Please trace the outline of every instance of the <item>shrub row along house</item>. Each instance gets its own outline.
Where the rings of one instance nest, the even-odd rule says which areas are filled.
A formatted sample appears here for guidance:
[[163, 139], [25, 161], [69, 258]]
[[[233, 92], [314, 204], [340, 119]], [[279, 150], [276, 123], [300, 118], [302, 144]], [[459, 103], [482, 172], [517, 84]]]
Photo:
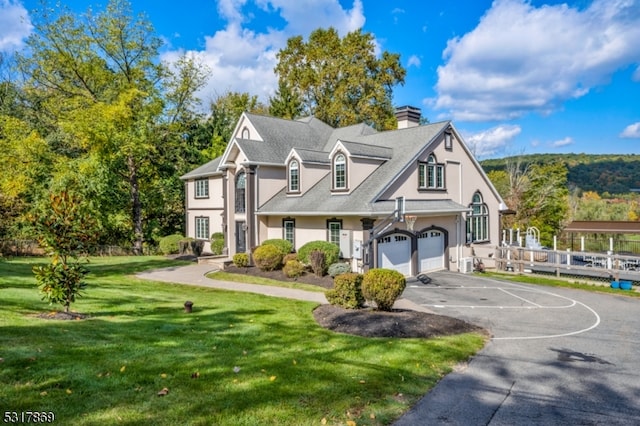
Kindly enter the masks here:
[[249, 251], [268, 239], [281, 238], [290, 241], [296, 249], [310, 241], [323, 240], [339, 245], [342, 258], [350, 261], [354, 271], [361, 272], [370, 267], [382, 267], [396, 270], [407, 276], [443, 269], [467, 271], [471, 254], [488, 255], [499, 243], [501, 211], [505, 209], [503, 201], [450, 121], [420, 125], [420, 110], [412, 107], [397, 108], [398, 130], [378, 131], [365, 123], [336, 129], [313, 117], [291, 120], [243, 113], [222, 156], [182, 176], [185, 182], [187, 236], [205, 240], [205, 251], [210, 250], [208, 241], [212, 233], [223, 232], [227, 255]]

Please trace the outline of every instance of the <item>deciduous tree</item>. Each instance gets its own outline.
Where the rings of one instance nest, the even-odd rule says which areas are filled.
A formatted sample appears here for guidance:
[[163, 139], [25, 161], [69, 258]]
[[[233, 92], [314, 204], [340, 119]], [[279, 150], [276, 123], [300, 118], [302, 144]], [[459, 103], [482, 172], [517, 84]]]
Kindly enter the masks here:
[[300, 36], [290, 38], [285, 48], [278, 53], [278, 63], [275, 69], [279, 79], [280, 88], [287, 88], [302, 99], [305, 114], [315, 116], [319, 119], [335, 127], [345, 126], [362, 122], [368, 123], [379, 129], [391, 129], [397, 126], [392, 103], [392, 87], [404, 83], [406, 71], [400, 64], [400, 56], [386, 51], [376, 58], [374, 39], [372, 33], [365, 33], [360, 30], [354, 31], [341, 38], [334, 28], [320, 29], [312, 31], [307, 42]]
[[[195, 90], [203, 83], [202, 71], [194, 61], [184, 58], [171, 69], [159, 61], [158, 52], [161, 42], [143, 16], [133, 18], [129, 2], [122, 0], [111, 0], [103, 11], [96, 14], [90, 11], [81, 16], [64, 10], [57, 15], [46, 9], [36, 15], [34, 34], [28, 39], [29, 53], [19, 56], [20, 69], [29, 77], [26, 88], [32, 100], [46, 119], [44, 127], [51, 145], [58, 146], [58, 154], [65, 156], [77, 167], [65, 170], [72, 174], [84, 166], [85, 178], [95, 177], [115, 184], [110, 191], [105, 187], [103, 203], [111, 213], [111, 220], [118, 220], [124, 211], [129, 218], [128, 231], [135, 252], [141, 253], [146, 218], [144, 190], [151, 191], [162, 178], [158, 168], [166, 158], [162, 156], [174, 150], [186, 127], [175, 123], [186, 121], [192, 109]], [[64, 180], [86, 186], [81, 176], [77, 174]], [[125, 202], [121, 191], [128, 193]]]

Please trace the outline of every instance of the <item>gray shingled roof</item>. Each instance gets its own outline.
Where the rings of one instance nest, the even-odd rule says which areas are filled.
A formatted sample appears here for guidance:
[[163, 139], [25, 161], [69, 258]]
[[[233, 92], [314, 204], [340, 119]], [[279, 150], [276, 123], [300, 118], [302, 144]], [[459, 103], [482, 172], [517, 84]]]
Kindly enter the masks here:
[[[357, 143], [370, 146], [372, 150], [393, 149], [393, 156], [387, 160], [379, 167], [362, 183], [348, 194], [335, 194], [331, 192], [331, 174], [327, 175], [303, 195], [295, 197], [287, 196], [286, 191], [281, 191], [258, 209], [259, 214], [281, 214], [285, 212], [292, 214], [309, 214], [313, 213], [375, 215], [390, 213], [394, 210], [395, 200], [389, 203], [378, 199], [385, 189], [405, 170], [417, 160], [418, 154], [449, 126], [450, 121], [398, 130], [376, 133], [352, 138]], [[412, 212], [432, 211], [437, 208], [443, 211], [456, 211], [467, 210], [464, 206], [445, 200], [441, 201], [420, 201], [419, 205], [409, 204], [412, 208]]]
[[195, 169], [180, 177], [180, 179], [184, 180], [200, 178], [204, 177], [213, 176], [222, 173], [218, 169], [220, 163], [221, 157], [219, 157]]
[[323, 151], [310, 150], [306, 149], [298, 148], [294, 148], [295, 153], [296, 152], [303, 163], [312, 163], [329, 164], [330, 160], [327, 152]]
[[388, 147], [374, 146], [370, 144], [360, 143], [341, 140], [340, 141], [342, 144], [348, 151], [352, 156], [365, 157], [388, 159], [392, 157], [393, 153], [393, 149]]
[[[266, 164], [283, 164], [293, 148], [303, 161], [329, 164], [329, 153], [339, 141], [354, 155], [386, 159], [366, 180], [348, 194], [336, 194], [331, 192], [331, 174], [327, 175], [301, 196], [287, 196], [285, 188], [259, 208], [258, 214], [351, 214], [377, 216], [391, 213], [395, 206], [395, 200], [380, 200], [381, 195], [408, 167], [416, 161], [419, 153], [450, 125], [449, 121], [391, 131], [379, 132], [367, 125], [361, 124], [335, 129], [312, 117], [294, 121], [246, 113], [247, 117], [264, 141], [238, 139], [234, 140], [251, 163]], [[465, 211], [467, 208], [449, 200], [409, 200], [405, 206], [408, 213], [455, 212]], [[182, 179], [194, 178], [215, 175], [220, 162], [218, 158], [184, 175]]]

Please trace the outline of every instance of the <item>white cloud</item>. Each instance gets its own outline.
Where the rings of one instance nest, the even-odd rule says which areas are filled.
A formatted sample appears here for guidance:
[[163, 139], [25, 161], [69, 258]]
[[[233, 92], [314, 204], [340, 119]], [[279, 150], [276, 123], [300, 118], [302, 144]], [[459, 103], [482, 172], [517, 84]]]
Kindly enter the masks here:
[[640, 62], [640, 0], [595, 0], [588, 8], [581, 10], [563, 4], [534, 7], [528, 0], [496, 0], [473, 31], [461, 37], [451, 39], [443, 53], [446, 63], [438, 68], [437, 98], [436, 107], [459, 120], [502, 120], [516, 118], [533, 111], [544, 114], [551, 113], [567, 100], [583, 96], [596, 86], [607, 83], [615, 70]]
[[574, 143], [573, 139], [570, 137], [566, 137], [560, 140], [554, 141], [551, 144], [552, 147], [557, 148], [566, 146], [571, 145]]
[[[354, 0], [351, 10], [343, 8], [337, 0], [318, 0], [311, 2], [295, 0], [218, 0], [218, 12], [227, 22], [226, 27], [205, 38], [205, 46], [203, 50], [187, 52], [181, 50], [165, 52], [162, 59], [169, 62], [175, 61], [181, 54], [188, 53], [194, 55], [211, 70], [211, 78], [198, 95], [205, 102], [229, 91], [244, 92], [257, 95], [263, 103], [273, 94], [278, 82], [273, 70], [277, 62], [276, 53], [285, 46], [288, 38], [295, 35], [307, 37], [309, 33], [320, 27], [326, 28], [332, 26], [342, 35], [360, 28], [364, 25], [365, 19], [361, 0]], [[286, 23], [280, 28], [271, 28], [263, 32], [255, 32], [246, 28], [251, 16], [247, 11], [251, 6], [257, 6], [265, 12], [279, 16]]]
[[620, 135], [621, 138], [640, 138], [640, 122], [636, 122], [627, 126], [622, 132]]
[[416, 55], [411, 55], [409, 58], [407, 65], [408, 68], [412, 66], [414, 66], [418, 68], [421, 66], [421, 62], [420, 58]]
[[464, 136], [467, 145], [474, 154], [479, 157], [485, 156], [494, 155], [504, 150], [516, 136], [520, 134], [522, 130], [520, 126], [516, 125], [500, 125], [481, 132], [470, 134]]
[[25, 40], [30, 34], [33, 28], [27, 11], [20, 2], [11, 0], [0, 0], [0, 52], [12, 52], [20, 49], [23, 45]]

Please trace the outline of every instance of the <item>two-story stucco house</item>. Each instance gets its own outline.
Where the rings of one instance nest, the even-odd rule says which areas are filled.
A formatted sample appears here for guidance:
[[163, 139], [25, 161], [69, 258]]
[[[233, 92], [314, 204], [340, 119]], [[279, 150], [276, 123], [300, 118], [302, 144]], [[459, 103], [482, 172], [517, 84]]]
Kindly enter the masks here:
[[487, 256], [499, 244], [501, 211], [504, 203], [450, 121], [419, 125], [420, 110], [409, 106], [397, 109], [398, 130], [379, 132], [364, 123], [336, 129], [312, 117], [293, 121], [245, 113], [240, 117], [224, 155], [182, 176], [186, 187], [186, 231], [188, 236], [207, 241], [214, 232], [224, 232], [227, 253], [249, 252], [266, 239], [281, 238], [291, 241], [296, 249], [313, 240], [331, 241], [340, 246], [342, 257], [351, 261], [355, 271], [377, 266], [395, 269], [408, 276], [441, 269], [467, 270], [462, 260], [472, 255]]

